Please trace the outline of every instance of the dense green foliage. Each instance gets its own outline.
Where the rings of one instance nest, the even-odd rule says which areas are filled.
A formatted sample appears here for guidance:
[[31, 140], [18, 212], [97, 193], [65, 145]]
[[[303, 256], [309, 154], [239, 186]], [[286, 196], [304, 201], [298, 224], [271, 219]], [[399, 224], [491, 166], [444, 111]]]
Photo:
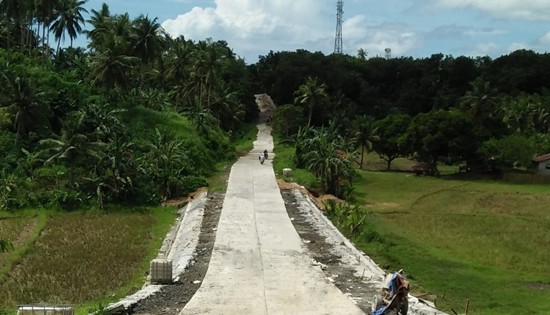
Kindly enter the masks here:
[[[326, 55], [300, 50], [295, 52], [273, 52], [261, 57], [257, 64], [249, 66], [258, 90], [265, 90], [278, 104], [286, 104], [279, 109], [274, 118], [274, 125], [287, 137], [297, 134], [300, 126], [306, 124], [313, 128], [327, 126], [331, 123], [338, 125], [340, 134], [349, 142], [360, 140], [361, 156], [371, 148], [387, 161], [389, 169], [392, 160], [398, 157], [410, 157], [431, 166], [430, 174], [438, 174], [437, 161], [454, 165], [465, 165], [464, 169], [485, 173], [498, 173], [520, 167], [529, 168], [532, 156], [549, 153], [550, 101], [550, 77], [544, 73], [550, 68], [550, 55], [520, 50], [493, 60], [488, 57], [475, 58], [446, 56], [436, 54], [424, 59], [400, 58], [389, 59], [356, 57], [347, 55]], [[521, 157], [507, 154], [506, 146], [526, 153]], [[498, 154], [487, 154], [499, 147]], [[302, 108], [301, 114], [296, 108]]]
[[[225, 42], [201, 41], [196, 43], [182, 38], [170, 39], [155, 20], [142, 15], [132, 20], [127, 14], [113, 15], [106, 4], [98, 11], [92, 10], [88, 24], [93, 28], [85, 33], [89, 39], [89, 50], [59, 47], [60, 42], [67, 34], [71, 41], [81, 32], [84, 21], [81, 14], [83, 1], [61, 0], [50, 2], [51, 6], [34, 6], [24, 1], [16, 3], [2, 1], [2, 28], [26, 29], [25, 32], [1, 32], [0, 51], [0, 149], [5, 153], [0, 165], [0, 208], [8, 210], [37, 206], [60, 207], [71, 210], [86, 205], [103, 207], [108, 203], [153, 203], [184, 195], [207, 183], [206, 178], [214, 171], [216, 161], [234, 158], [229, 143], [231, 132], [256, 116], [256, 104], [244, 98], [248, 93], [248, 81], [244, 61], [236, 58]], [[54, 55], [46, 47], [51, 33], [59, 45]]]

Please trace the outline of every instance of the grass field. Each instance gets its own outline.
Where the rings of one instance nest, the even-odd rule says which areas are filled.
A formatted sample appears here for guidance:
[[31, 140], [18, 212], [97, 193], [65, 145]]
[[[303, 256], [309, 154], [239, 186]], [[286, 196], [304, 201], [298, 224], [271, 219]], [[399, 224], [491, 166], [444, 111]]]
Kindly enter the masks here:
[[117, 209], [107, 213], [84, 212], [66, 213], [51, 213], [47, 215], [38, 215], [43, 219], [43, 226], [38, 227], [36, 216], [28, 215], [18, 218], [6, 218], [0, 221], [0, 238], [11, 239], [17, 235], [16, 250], [2, 255], [3, 262], [9, 261], [16, 262], [8, 272], [4, 271], [0, 287], [0, 308], [15, 310], [15, 305], [44, 302], [58, 304], [71, 304], [77, 306], [77, 313], [86, 314], [89, 307], [96, 307], [99, 301], [111, 301], [139, 288], [143, 285], [148, 269], [148, 262], [155, 257], [165, 235], [176, 216], [175, 208], [141, 208], [139, 209]]
[[[385, 172], [386, 164], [375, 155], [370, 153], [366, 158], [363, 170], [359, 171], [355, 183], [355, 197], [362, 210], [368, 213], [369, 223], [361, 235], [353, 240], [356, 245], [374, 259], [381, 267], [390, 272], [403, 268], [412, 282], [413, 293], [425, 293], [437, 296], [436, 303], [439, 308], [450, 313], [464, 313], [466, 302], [469, 299], [469, 314], [550, 314], [550, 185], [532, 184], [515, 184], [483, 179], [464, 179], [454, 175], [458, 168], [440, 165], [441, 178], [417, 177], [406, 171], [415, 163], [406, 159], [398, 159], [392, 163], [392, 171]], [[292, 167], [292, 148], [277, 144], [275, 168], [279, 175], [283, 167]], [[316, 181], [304, 170], [295, 170], [293, 179], [305, 185]]]
[[485, 180], [463, 180], [443, 178], [417, 177], [407, 173], [363, 171], [356, 183], [357, 196], [377, 228], [379, 240], [368, 243], [357, 240], [358, 245], [389, 271], [404, 268], [414, 282], [422, 286], [418, 291], [427, 291], [438, 296], [437, 303], [443, 310], [463, 312], [466, 299], [470, 300], [470, 314], [550, 314], [550, 207], [550, 185], [521, 185]]

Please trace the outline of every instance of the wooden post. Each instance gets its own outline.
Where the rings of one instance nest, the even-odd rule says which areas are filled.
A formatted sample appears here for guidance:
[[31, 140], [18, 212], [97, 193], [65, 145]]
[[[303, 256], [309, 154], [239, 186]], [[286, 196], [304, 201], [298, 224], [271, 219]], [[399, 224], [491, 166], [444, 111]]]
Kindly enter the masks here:
[[469, 314], [468, 313], [469, 307], [469, 299], [466, 300], [465, 315]]

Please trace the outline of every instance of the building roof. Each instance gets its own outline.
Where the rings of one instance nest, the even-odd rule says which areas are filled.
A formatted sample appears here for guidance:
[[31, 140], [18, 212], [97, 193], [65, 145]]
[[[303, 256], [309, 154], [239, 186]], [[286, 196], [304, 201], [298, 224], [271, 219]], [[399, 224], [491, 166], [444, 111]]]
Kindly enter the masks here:
[[533, 161], [538, 162], [543, 162], [549, 160], [550, 160], [550, 153], [536, 157], [533, 158]]

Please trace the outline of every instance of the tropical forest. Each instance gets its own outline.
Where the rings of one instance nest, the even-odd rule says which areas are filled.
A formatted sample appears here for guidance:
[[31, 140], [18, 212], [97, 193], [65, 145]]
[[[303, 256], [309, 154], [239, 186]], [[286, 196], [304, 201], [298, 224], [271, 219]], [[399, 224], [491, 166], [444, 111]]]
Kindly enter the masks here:
[[[294, 169], [293, 180], [307, 187], [314, 194], [331, 194], [347, 203], [327, 203], [326, 214], [345, 235], [386, 270], [405, 269], [417, 290], [437, 296], [437, 307], [447, 312], [463, 312], [465, 300], [470, 302], [470, 314], [550, 314], [550, 215], [550, 176], [536, 174], [533, 167], [537, 158], [550, 153], [550, 54], [521, 49], [496, 58], [443, 55], [437, 52], [423, 58], [402, 57], [394, 58], [371, 57], [363, 49], [352, 55], [304, 51], [267, 51], [252, 65], [234, 53], [228, 42], [209, 38], [195, 40], [167, 35], [156, 18], [111, 11], [107, 3], [87, 13], [84, 0], [0, 0], [0, 315], [15, 313], [16, 305], [36, 303], [72, 304], [84, 315], [142, 286], [143, 274], [177, 215], [176, 206], [166, 206], [167, 201], [180, 199], [202, 187], [223, 191], [223, 175], [237, 158], [251, 150], [259, 117], [255, 94], [268, 94], [277, 106], [271, 120], [275, 142], [275, 172], [287, 167]], [[75, 38], [86, 38], [86, 47], [73, 47]]]

